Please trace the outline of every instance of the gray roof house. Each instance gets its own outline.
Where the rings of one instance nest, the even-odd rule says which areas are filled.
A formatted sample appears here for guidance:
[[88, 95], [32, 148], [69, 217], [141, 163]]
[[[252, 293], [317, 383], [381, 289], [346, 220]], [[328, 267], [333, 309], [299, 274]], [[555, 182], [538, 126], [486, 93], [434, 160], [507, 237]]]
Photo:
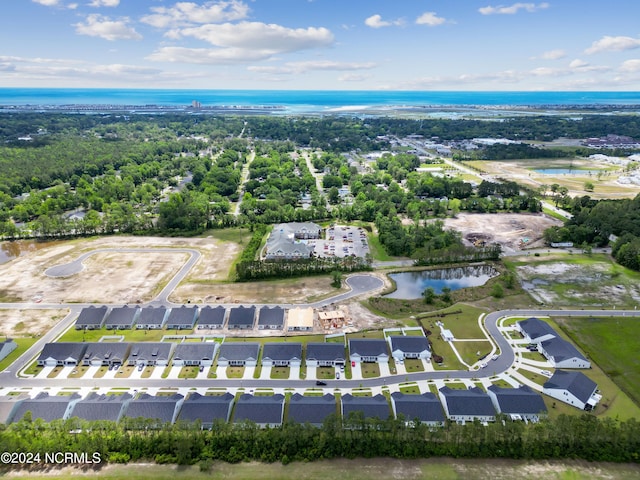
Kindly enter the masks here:
[[318, 367], [327, 366], [332, 367], [338, 365], [344, 365], [346, 360], [345, 349], [344, 345], [340, 343], [322, 342], [311, 342], [306, 344], [306, 365], [312, 367]]
[[30, 398], [27, 394], [23, 393], [17, 395], [12, 395], [0, 396], [0, 424], [8, 424], [13, 416], [14, 412], [21, 403], [25, 400]]
[[502, 388], [495, 385], [490, 385], [487, 392], [497, 412], [507, 415], [513, 420], [523, 420], [537, 422], [541, 417], [545, 417], [547, 413], [547, 408], [541, 395], [524, 384], [518, 388]]
[[34, 420], [39, 418], [46, 422], [50, 422], [54, 420], [67, 419], [75, 403], [80, 400], [81, 396], [76, 393], [71, 395], [51, 396], [45, 392], [41, 392], [35, 398], [22, 401], [15, 409], [11, 419], [12, 422], [17, 422], [21, 420], [27, 412], [31, 412], [31, 418]]
[[410, 359], [420, 359], [427, 360], [431, 358], [431, 351], [428, 339], [423, 336], [389, 336], [388, 339], [392, 355], [395, 360]]
[[214, 342], [185, 342], [177, 345], [174, 351], [172, 363], [173, 366], [201, 366], [210, 367], [213, 363], [218, 344]]
[[46, 343], [37, 361], [39, 366], [76, 366], [80, 364], [83, 358], [87, 345], [83, 343], [65, 342], [58, 343]]
[[226, 314], [226, 310], [223, 306], [212, 307], [208, 305], [201, 308], [196, 329], [222, 329], [224, 324]]
[[302, 359], [302, 343], [275, 342], [277, 343], [266, 343], [263, 345], [262, 366], [268, 367], [279, 366], [300, 366]]
[[572, 343], [559, 337], [556, 337], [543, 341], [539, 345], [539, 350], [549, 361], [555, 368], [578, 368], [582, 369], [591, 367], [590, 361], [583, 356]]
[[284, 328], [285, 314], [285, 310], [281, 307], [261, 307], [258, 313], [258, 328], [261, 329], [281, 330]]
[[558, 336], [556, 331], [547, 323], [537, 318], [533, 317], [520, 321], [516, 322], [516, 328], [528, 342], [536, 344], [554, 337]]
[[169, 310], [163, 306], [154, 307], [152, 306], [141, 308], [141, 311], [137, 321], [136, 327], [139, 329], [162, 329], [166, 321]]
[[173, 423], [184, 398], [182, 394], [175, 394], [171, 396], [153, 396], [146, 394], [142, 394], [130, 401], [125, 413], [125, 417], [132, 419], [140, 418], [156, 420], [161, 424], [168, 423]]
[[387, 420], [391, 414], [386, 397], [382, 394], [378, 394], [372, 397], [358, 396], [353, 396], [349, 393], [341, 396], [343, 421], [347, 422], [358, 419], [360, 414], [365, 418], [377, 418], [381, 420]]
[[388, 362], [389, 358], [388, 350], [386, 341], [382, 339], [350, 339], [349, 344], [350, 360], [353, 362], [364, 362], [383, 363]]
[[483, 422], [495, 421], [496, 411], [490, 398], [484, 391], [477, 387], [466, 389], [452, 389], [446, 386], [439, 389], [440, 394], [447, 417], [451, 420], [463, 424], [468, 421], [472, 422], [476, 419]]
[[117, 342], [93, 342], [86, 344], [86, 349], [82, 361], [82, 365], [89, 366], [100, 366], [123, 365], [129, 353], [130, 345], [129, 343]]
[[97, 307], [91, 306], [82, 309], [75, 323], [75, 329], [80, 330], [90, 330], [99, 329], [103, 326], [108, 309], [106, 306]]
[[442, 404], [436, 395], [429, 392], [419, 395], [404, 394], [400, 392], [395, 392], [391, 394], [392, 402], [392, 408], [397, 419], [402, 416], [407, 424], [413, 424], [416, 420], [422, 423], [432, 426], [440, 426], [444, 425], [446, 418], [444, 413]]
[[17, 343], [13, 340], [8, 338], [2, 342], [0, 342], [0, 361], [7, 357], [7, 356], [17, 348]]
[[597, 391], [597, 384], [582, 373], [577, 371], [570, 371], [556, 370], [554, 374], [543, 386], [543, 393], [563, 402], [583, 410], [590, 410], [594, 408], [602, 397]]
[[309, 247], [305, 244], [300, 242], [295, 242], [284, 238], [267, 244], [265, 258], [267, 260], [296, 260], [310, 258], [314, 249]]
[[252, 329], [254, 325], [256, 309], [255, 306], [245, 307], [244, 305], [239, 307], [235, 307], [230, 309], [227, 325], [228, 329]]
[[289, 400], [287, 420], [302, 424], [309, 424], [315, 426], [322, 426], [327, 417], [333, 415], [337, 415], [337, 410], [336, 399], [334, 395], [328, 394], [321, 396], [304, 396], [298, 393], [294, 393]]
[[251, 421], [262, 427], [274, 427], [282, 424], [284, 409], [284, 395], [278, 394], [267, 396], [255, 396], [248, 394], [242, 394], [236, 403], [233, 423], [240, 423], [246, 421]]
[[167, 366], [173, 348], [176, 344], [164, 342], [139, 342], [132, 344], [128, 359], [128, 365], [161, 366]]
[[291, 260], [310, 257], [313, 249], [298, 240], [315, 239], [320, 238], [322, 231], [321, 227], [315, 223], [309, 222], [297, 223], [294, 222], [275, 225], [267, 241], [265, 249], [265, 258], [268, 260], [274, 260], [287, 259]]
[[189, 307], [185, 305], [177, 308], [172, 308], [169, 313], [166, 323], [166, 328], [169, 329], [183, 330], [184, 329], [189, 330], [194, 328], [196, 322], [198, 311], [198, 307]]
[[223, 395], [204, 396], [197, 393], [191, 393], [183, 403], [177, 421], [180, 422], [187, 422], [192, 423], [198, 421], [201, 423], [202, 428], [211, 429], [216, 420], [229, 421], [229, 420], [235, 396], [227, 392]]
[[120, 395], [102, 395], [92, 391], [87, 397], [77, 402], [74, 407], [70, 415], [72, 417], [77, 417], [80, 419], [90, 421], [104, 420], [116, 422], [119, 421], [130, 400], [133, 398], [131, 394], [127, 393]]
[[126, 306], [112, 308], [104, 323], [105, 329], [121, 330], [133, 328], [140, 313], [140, 307], [131, 307], [124, 305]]
[[217, 366], [256, 366], [259, 354], [260, 344], [255, 342], [225, 342], [220, 347], [217, 362]]

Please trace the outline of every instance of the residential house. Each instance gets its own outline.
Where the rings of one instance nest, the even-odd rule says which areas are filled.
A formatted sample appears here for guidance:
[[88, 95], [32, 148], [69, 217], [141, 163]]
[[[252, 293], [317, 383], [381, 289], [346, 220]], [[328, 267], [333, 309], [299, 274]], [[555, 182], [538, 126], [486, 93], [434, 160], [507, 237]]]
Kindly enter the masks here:
[[184, 397], [180, 394], [176, 394], [169, 396], [152, 396], [148, 394], [142, 394], [130, 401], [124, 415], [126, 418], [135, 419], [141, 418], [149, 420], [156, 420], [157, 426], [168, 423], [173, 423], [182, 404]]
[[76, 393], [69, 395], [51, 396], [45, 392], [40, 392], [35, 398], [23, 400], [19, 405], [17, 405], [11, 418], [11, 422], [17, 422], [23, 419], [28, 411], [32, 420], [40, 419], [46, 422], [63, 419], [64, 420], [68, 419], [71, 411], [76, 402], [80, 400], [81, 396]]
[[109, 330], [125, 330], [132, 329], [140, 313], [140, 307], [130, 307], [126, 305], [122, 307], [114, 307], [108, 315], [104, 324], [105, 328]]
[[254, 325], [256, 310], [256, 306], [245, 307], [245, 306], [230, 308], [228, 323], [227, 324], [229, 329], [252, 329]]
[[0, 424], [8, 424], [13, 416], [18, 406], [25, 400], [31, 398], [25, 393], [21, 393], [18, 395], [8, 395], [0, 396]]
[[392, 355], [394, 360], [398, 361], [406, 359], [413, 359], [430, 360], [431, 356], [431, 351], [428, 339], [423, 336], [389, 336], [388, 339]]
[[7, 357], [7, 356], [17, 348], [17, 343], [13, 340], [8, 338], [1, 342], [0, 343], [0, 361]]
[[226, 310], [223, 306], [212, 307], [207, 305], [207, 306], [201, 308], [196, 328], [200, 330], [205, 329], [222, 329], [224, 324], [226, 314]]
[[387, 343], [384, 339], [350, 339], [349, 343], [350, 361], [358, 363], [362, 362], [367, 363], [388, 363], [389, 357]]
[[345, 347], [342, 343], [320, 342], [311, 342], [306, 344], [306, 365], [309, 367], [326, 367], [345, 366]]
[[76, 403], [70, 415], [72, 417], [76, 417], [83, 420], [91, 421], [104, 420], [116, 422], [120, 420], [130, 400], [133, 398], [131, 394], [127, 393], [120, 395], [106, 395], [95, 392], [91, 392], [83, 399]]
[[133, 366], [167, 366], [175, 343], [161, 342], [139, 342], [132, 344], [128, 360], [128, 365]]
[[530, 343], [538, 344], [544, 341], [558, 336], [557, 332], [547, 323], [537, 318], [533, 317], [520, 321], [516, 322], [515, 326], [516, 330], [520, 332], [523, 335], [524, 339]]
[[151, 306], [142, 308], [136, 325], [138, 329], [157, 330], [163, 328], [167, 318], [169, 310], [163, 306], [153, 307]]
[[495, 385], [488, 386], [487, 392], [497, 412], [507, 415], [513, 420], [522, 420], [536, 422], [547, 415], [547, 408], [541, 395], [530, 388], [529, 386], [523, 385], [517, 388], [502, 388]]
[[287, 310], [287, 320], [286, 322], [288, 331], [312, 331], [314, 324], [313, 308], [301, 308], [298, 307]]
[[261, 330], [267, 329], [274, 330], [282, 330], [284, 327], [285, 310], [280, 307], [261, 307], [258, 313], [258, 328]]
[[226, 342], [220, 345], [217, 363], [218, 367], [235, 366], [256, 366], [259, 354], [260, 344], [255, 342]]
[[543, 393], [551, 397], [583, 410], [592, 410], [601, 399], [601, 395], [598, 393], [597, 384], [581, 372], [573, 371], [556, 370], [552, 377], [543, 385]]
[[38, 365], [47, 367], [56, 366], [76, 366], [81, 364], [87, 345], [83, 343], [65, 342], [61, 342], [59, 343], [46, 343], [37, 361]]
[[281, 425], [283, 420], [284, 406], [284, 396], [280, 394], [265, 396], [255, 396], [248, 394], [242, 394], [236, 403], [233, 423], [239, 423], [247, 421], [252, 422], [261, 427], [276, 427]]
[[538, 349], [548, 360], [555, 368], [571, 368], [583, 369], [591, 367], [590, 361], [583, 356], [572, 343], [559, 337], [556, 337], [540, 342]]
[[166, 323], [167, 330], [190, 330], [194, 328], [198, 313], [198, 307], [189, 307], [185, 305], [177, 308], [172, 308], [169, 313]]
[[216, 351], [218, 347], [218, 343], [214, 342], [185, 342], [177, 345], [174, 352], [172, 363], [173, 366], [199, 366], [208, 367], [212, 366]]
[[108, 311], [108, 307], [104, 306], [99, 307], [91, 306], [82, 309], [75, 323], [75, 330], [93, 330], [102, 328]]
[[321, 396], [306, 396], [296, 393], [290, 397], [288, 408], [288, 421], [304, 424], [309, 424], [318, 427], [322, 426], [326, 419], [332, 415], [337, 415], [337, 410], [336, 399], [334, 395], [328, 394]]
[[472, 422], [476, 420], [484, 423], [495, 420], [496, 411], [488, 394], [481, 389], [477, 387], [466, 389], [452, 389], [446, 386], [439, 389], [442, 401], [447, 417], [451, 420], [459, 423]]
[[235, 396], [228, 392], [223, 395], [219, 395], [205, 396], [198, 393], [191, 393], [184, 401], [177, 420], [179, 422], [187, 422], [189, 423], [200, 422], [202, 428], [211, 429], [216, 421], [228, 422], [230, 417]]
[[266, 343], [263, 345], [262, 366], [267, 367], [279, 367], [300, 366], [302, 361], [302, 343], [275, 342], [273, 343]]
[[118, 366], [123, 365], [128, 355], [130, 347], [130, 343], [116, 342], [93, 342], [86, 344], [86, 349], [82, 361], [82, 365], [87, 366]]
[[392, 406], [393, 411], [396, 418], [403, 418], [408, 425], [413, 425], [416, 421], [431, 426], [443, 426], [446, 419], [444, 413], [442, 404], [435, 394], [428, 392], [420, 395], [410, 394], [404, 394], [400, 392], [395, 392], [391, 394]]
[[380, 420], [387, 420], [391, 414], [388, 401], [384, 395], [380, 394], [371, 397], [367, 396], [353, 396], [349, 393], [341, 396], [343, 422], [350, 423], [356, 422], [360, 419], [371, 419], [376, 418]]

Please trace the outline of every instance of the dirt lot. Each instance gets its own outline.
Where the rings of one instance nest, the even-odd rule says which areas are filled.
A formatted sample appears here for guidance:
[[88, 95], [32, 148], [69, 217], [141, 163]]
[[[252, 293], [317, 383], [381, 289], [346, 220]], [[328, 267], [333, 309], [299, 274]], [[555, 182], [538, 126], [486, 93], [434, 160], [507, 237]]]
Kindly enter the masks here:
[[16, 310], [2, 309], [0, 312], [0, 335], [11, 337], [26, 336], [32, 335], [37, 336], [43, 335], [51, 328], [63, 319], [70, 312], [66, 309], [56, 310]]
[[[461, 233], [465, 242], [470, 245], [476, 240], [483, 240], [488, 244], [497, 242], [501, 244], [504, 252], [511, 252], [529, 248], [543, 247], [543, 233], [545, 229], [555, 225], [563, 225], [560, 221], [543, 214], [517, 214], [513, 213], [499, 214], [477, 214], [461, 213], [455, 218], [446, 218], [444, 227], [455, 229]], [[520, 242], [527, 238], [526, 244]]]

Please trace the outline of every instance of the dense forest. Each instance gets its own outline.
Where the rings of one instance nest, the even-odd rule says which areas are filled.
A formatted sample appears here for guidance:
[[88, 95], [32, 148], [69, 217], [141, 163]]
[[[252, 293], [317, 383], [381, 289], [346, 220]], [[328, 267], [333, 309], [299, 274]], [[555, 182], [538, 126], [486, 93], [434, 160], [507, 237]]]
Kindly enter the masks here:
[[103, 462], [118, 463], [152, 461], [159, 463], [199, 464], [202, 470], [208, 470], [214, 460], [235, 463], [245, 461], [283, 462], [362, 457], [425, 458], [431, 457], [540, 459], [581, 459], [589, 461], [638, 462], [640, 449], [640, 424], [634, 418], [623, 422], [608, 418], [600, 419], [590, 415], [574, 416], [561, 416], [553, 421], [545, 421], [535, 424], [526, 424], [501, 418], [487, 425], [476, 422], [463, 425], [452, 423], [440, 428], [433, 428], [418, 422], [408, 426], [403, 419], [364, 419], [362, 415], [352, 414], [342, 422], [338, 417], [329, 417], [321, 428], [286, 422], [282, 427], [262, 429], [251, 423], [233, 424], [218, 422], [209, 430], [201, 430], [198, 424], [159, 425], [152, 420], [130, 419], [116, 424], [112, 422], [84, 422], [76, 418], [44, 424], [40, 421], [24, 420], [1, 429], [0, 446], [1, 451], [39, 453], [44, 457], [45, 453], [58, 451], [99, 453]]

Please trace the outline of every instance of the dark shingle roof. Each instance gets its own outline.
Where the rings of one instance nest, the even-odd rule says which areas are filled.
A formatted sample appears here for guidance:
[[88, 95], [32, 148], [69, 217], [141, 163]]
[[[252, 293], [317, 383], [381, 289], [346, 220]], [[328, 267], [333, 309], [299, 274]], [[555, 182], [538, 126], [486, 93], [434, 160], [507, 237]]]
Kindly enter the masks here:
[[92, 392], [84, 399], [76, 403], [72, 411], [71, 416], [90, 421], [101, 420], [118, 421], [125, 405], [132, 399], [132, 395], [125, 393], [122, 395], [102, 395]]
[[97, 307], [91, 306], [82, 309], [75, 324], [77, 327], [92, 326], [101, 327], [107, 313], [108, 309], [106, 306]]
[[105, 322], [105, 326], [133, 326], [133, 325], [141, 308], [137, 307], [122, 306], [124, 307], [116, 307], [112, 309], [107, 318]]
[[387, 342], [382, 339], [353, 339], [349, 341], [349, 349], [351, 354], [358, 354], [361, 356], [378, 356], [384, 354], [388, 355]]
[[167, 326], [171, 325], [192, 327], [195, 323], [198, 311], [198, 307], [189, 307], [185, 305], [177, 308], [172, 308], [170, 312], [166, 322]]
[[442, 405], [437, 396], [429, 392], [419, 395], [410, 395], [399, 392], [394, 392], [391, 396], [394, 403], [397, 417], [403, 414], [405, 421], [414, 421], [416, 418], [422, 422], [445, 422], [445, 417]]
[[52, 358], [59, 361], [65, 360], [69, 358], [74, 359], [79, 362], [83, 357], [87, 345], [83, 343], [65, 342], [58, 343], [46, 343], [38, 359], [39, 360], [45, 360], [48, 358]]
[[216, 420], [228, 421], [234, 396], [228, 392], [223, 395], [205, 396], [193, 392], [183, 403], [178, 419], [178, 421], [191, 422], [199, 421], [204, 425], [210, 425]]
[[546, 351], [548, 355], [552, 356], [556, 362], [559, 362], [567, 359], [578, 358], [586, 361], [586, 359], [576, 348], [573, 344], [559, 337], [554, 337], [554, 338], [541, 342], [540, 346]]
[[130, 344], [121, 342], [94, 342], [86, 344], [86, 349], [82, 359], [91, 361], [92, 360], [106, 360], [111, 362], [114, 358], [124, 362], [128, 354]]
[[245, 360], [252, 359], [257, 360], [259, 352], [260, 344], [253, 342], [239, 342], [227, 343], [225, 342], [220, 346], [218, 359], [235, 360]]
[[146, 361], [153, 360], [157, 361], [160, 360], [168, 360], [170, 356], [173, 343], [159, 342], [137, 342], [139, 343], [132, 343], [128, 361], [138, 361], [142, 360]]
[[21, 402], [25, 400], [31, 398], [26, 394], [23, 393], [18, 395], [14, 395], [0, 396], [0, 423], [5, 424], [9, 423], [13, 412]]
[[389, 405], [386, 398], [383, 395], [379, 394], [372, 397], [364, 396], [353, 396], [350, 394], [342, 395], [342, 410], [344, 419], [348, 420], [351, 413], [362, 412], [365, 418], [377, 418], [381, 420], [385, 420], [389, 418], [390, 414]]
[[278, 342], [276, 343], [265, 343], [263, 346], [263, 353], [262, 358], [277, 361], [293, 360], [297, 359], [302, 360], [302, 343], [292, 343]]
[[531, 389], [530, 387], [523, 385], [518, 388], [502, 388], [492, 384], [488, 389], [496, 395], [497, 400], [499, 407], [501, 413], [517, 415], [522, 414], [534, 415], [547, 412], [547, 408], [541, 395]]
[[215, 355], [216, 343], [208, 342], [203, 342], [199, 343], [193, 342], [187, 342], [176, 345], [173, 358], [174, 360], [178, 359], [188, 361], [213, 360], [213, 356]]
[[239, 307], [231, 308], [229, 313], [228, 326], [230, 328], [234, 326], [253, 326], [255, 317], [256, 308], [253, 306], [247, 307], [241, 306]]
[[544, 389], [552, 389], [567, 390], [584, 403], [586, 403], [597, 388], [597, 384], [581, 372], [573, 371], [556, 370], [554, 374], [543, 386]]
[[258, 325], [278, 325], [283, 326], [284, 324], [285, 310], [280, 307], [275, 307], [271, 308], [267, 307], [263, 307], [259, 310], [258, 319]]
[[418, 353], [430, 350], [429, 343], [426, 337], [422, 336], [390, 336], [391, 350], [394, 351], [399, 350], [406, 353]]
[[438, 391], [446, 398], [447, 407], [450, 415], [492, 416], [495, 416], [496, 412], [489, 395], [479, 388], [475, 387], [468, 389], [452, 389], [445, 386]]
[[179, 394], [175, 394], [171, 396], [153, 396], [146, 394], [141, 394], [139, 397], [131, 401], [126, 409], [125, 416], [129, 418], [137, 418], [139, 417], [158, 420], [163, 423], [167, 423], [172, 421], [175, 413], [177, 404], [184, 398]]
[[343, 344], [339, 343], [327, 343], [322, 342], [318, 343], [307, 343], [306, 350], [306, 359], [309, 360], [331, 361], [338, 360], [345, 361], [345, 348]]
[[336, 406], [336, 400], [334, 395], [327, 394], [323, 396], [304, 396], [297, 393], [290, 398], [288, 409], [288, 420], [302, 424], [307, 423], [315, 425], [321, 425], [325, 420], [329, 416], [337, 413]]
[[35, 397], [36, 398], [24, 400], [16, 409], [11, 422], [17, 422], [22, 419], [27, 411], [30, 411], [33, 420], [39, 418], [46, 422], [50, 422], [54, 420], [63, 419], [64, 416], [70, 403], [76, 401], [81, 397], [76, 392], [72, 395], [52, 396], [45, 392], [42, 392]]
[[234, 422], [237, 423], [247, 420], [260, 424], [281, 424], [282, 422], [284, 403], [284, 396], [279, 394], [268, 396], [255, 396], [248, 394], [242, 394], [236, 403], [234, 418]]
[[164, 324], [167, 311], [167, 308], [163, 306], [157, 307], [146, 307], [141, 309], [140, 315], [138, 321], [138, 325], [154, 325], [161, 326]]
[[221, 306], [214, 307], [206, 306], [202, 308], [201, 307], [198, 321], [198, 325], [202, 326], [213, 325], [223, 325], [226, 313], [226, 309]]
[[540, 338], [546, 335], [550, 335], [557, 336], [556, 331], [547, 323], [537, 318], [533, 317], [528, 319], [524, 320], [518, 322], [518, 324], [523, 331], [526, 332], [530, 339], [535, 339]]

